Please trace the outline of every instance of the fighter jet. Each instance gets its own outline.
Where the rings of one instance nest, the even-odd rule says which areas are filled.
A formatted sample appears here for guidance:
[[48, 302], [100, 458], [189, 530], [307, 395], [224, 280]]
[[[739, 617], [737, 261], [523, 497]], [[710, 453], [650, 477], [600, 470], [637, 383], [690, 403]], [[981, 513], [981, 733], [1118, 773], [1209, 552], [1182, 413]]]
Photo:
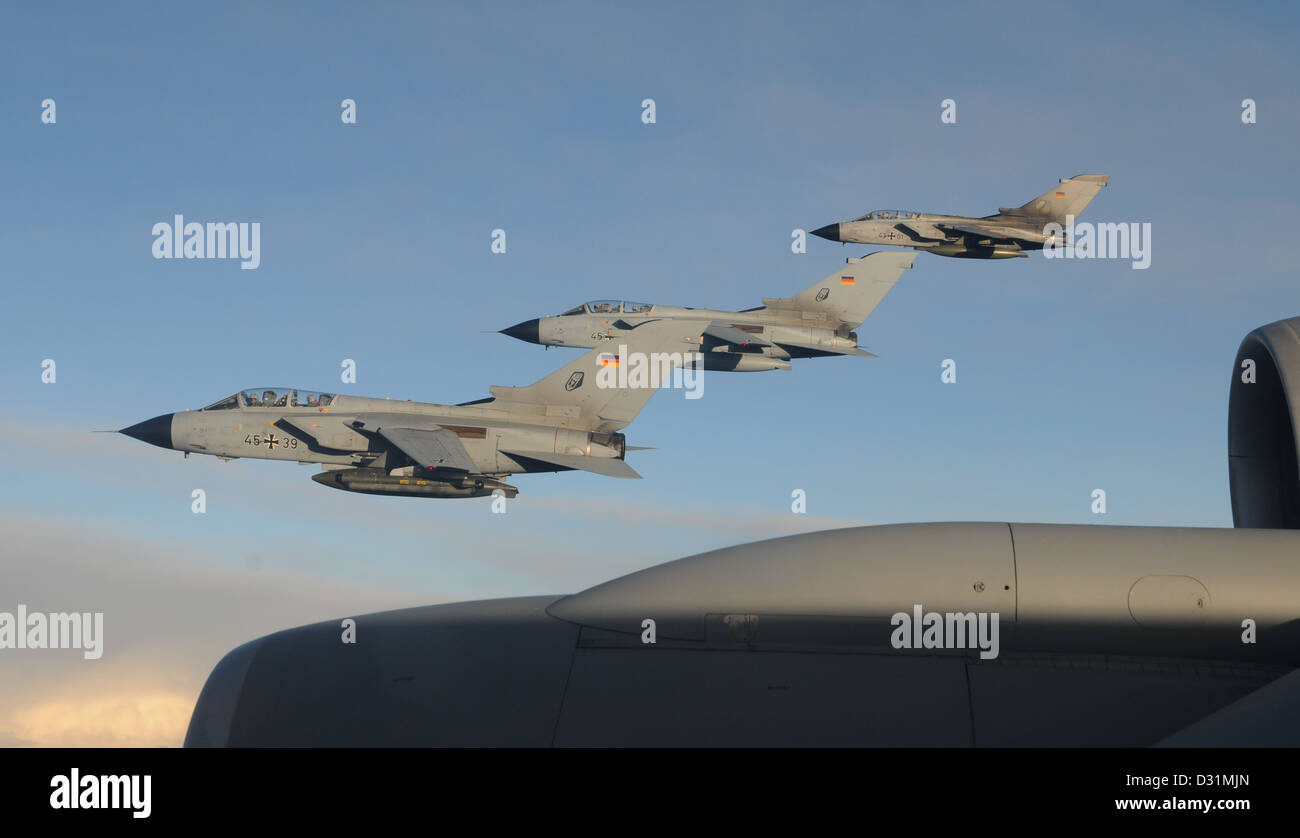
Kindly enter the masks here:
[[1077, 219], [1099, 190], [1107, 184], [1109, 174], [1082, 174], [1059, 180], [1059, 185], [1017, 208], [1001, 208], [997, 214], [978, 218], [894, 210], [876, 210], [851, 221], [838, 222], [813, 230], [812, 234], [831, 241], [902, 246], [950, 257], [990, 259], [1027, 257], [1026, 251], [1042, 249], [1045, 242], [1054, 237], [1044, 229], [1052, 222], [1066, 229], [1070, 217]]
[[756, 371], [791, 368], [790, 359], [838, 355], [876, 357], [858, 346], [858, 329], [912, 262], [916, 254], [877, 252], [858, 259], [849, 259], [844, 267], [792, 298], [764, 298], [762, 306], [737, 312], [608, 300], [587, 302], [561, 314], [524, 321], [501, 331], [523, 341], [544, 345], [586, 347], [617, 346], [648, 320], [665, 319], [695, 323], [703, 332], [703, 369], [722, 371]]
[[[491, 397], [450, 406], [274, 387], [241, 391], [199, 410], [164, 414], [119, 431], [128, 436], [166, 449], [213, 455], [225, 460], [243, 457], [323, 464], [323, 471], [312, 479], [331, 488], [373, 494], [444, 498], [489, 496], [498, 491], [513, 499], [518, 489], [502, 481], [509, 474], [582, 470], [617, 478], [640, 478], [624, 459], [628, 447], [622, 431], [648, 402], [662, 379], [644, 387], [644, 377], [599, 374], [612, 361], [608, 352], [594, 349], [528, 387], [491, 386]], [[699, 348], [701, 323], [688, 321], [660, 320], [646, 323], [624, 339], [630, 353], [646, 353], [664, 373], [683, 366]]]

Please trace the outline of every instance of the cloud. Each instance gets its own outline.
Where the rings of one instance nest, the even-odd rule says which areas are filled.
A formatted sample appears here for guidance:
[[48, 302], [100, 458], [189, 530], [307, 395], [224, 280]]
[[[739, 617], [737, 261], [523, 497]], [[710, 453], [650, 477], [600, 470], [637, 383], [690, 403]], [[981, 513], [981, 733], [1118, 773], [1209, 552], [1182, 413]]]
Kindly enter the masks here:
[[109, 698], [79, 698], [53, 700], [18, 709], [11, 714], [9, 722], [14, 740], [26, 744], [47, 747], [157, 747], [177, 745], [183, 738], [194, 703], [194, 696], [184, 693], [147, 693]]
[[66, 746], [180, 746], [197, 695], [213, 666], [227, 651], [252, 638], [298, 625], [363, 613], [447, 601], [450, 597], [406, 587], [367, 586], [303, 572], [271, 571], [228, 565], [218, 556], [104, 530], [81, 530], [69, 520], [39, 520], [0, 515], [0, 529], [6, 533], [6, 562], [0, 573], [0, 610], [12, 611], [21, 602], [34, 611], [87, 611], [104, 613], [104, 655], [98, 660], [85, 660], [80, 650], [0, 649], [0, 742], [9, 745]]
[[742, 510], [738, 512], [715, 510], [684, 509], [656, 504], [639, 504], [587, 498], [556, 497], [533, 499], [531, 505], [589, 518], [602, 519], [616, 518], [622, 523], [649, 524], [677, 529], [693, 529], [715, 534], [733, 534], [752, 540], [813, 531], [866, 525], [861, 521], [825, 516], [786, 514], [775, 515], [769, 510]]
[[[20, 602], [31, 612], [103, 612], [104, 652], [100, 660], [86, 660], [80, 650], [0, 649], [0, 681], [8, 686], [0, 695], [0, 744], [48, 746], [180, 746], [192, 707], [210, 670], [226, 652], [247, 640], [293, 626], [367, 613], [466, 598], [459, 581], [430, 572], [420, 580], [376, 574], [381, 583], [361, 584], [304, 561], [288, 569], [242, 563], [208, 539], [190, 543], [157, 537], [148, 526], [137, 533], [71, 516], [42, 518], [0, 514], [0, 529], [6, 533], [6, 562], [0, 570], [0, 610], [13, 612]], [[731, 533], [752, 538], [859, 523], [797, 515], [732, 514], [594, 499], [536, 498], [535, 522], [517, 524], [529, 532], [498, 532], [489, 551], [505, 575], [486, 596], [569, 592], [679, 555], [666, 555], [649, 562], [638, 549], [607, 551], [574, 549], [569, 526], [551, 526], [556, 511], [570, 518], [611, 521], [631, 535], [649, 530], [697, 530], [729, 542]], [[434, 588], [431, 579], [442, 579], [446, 586]]]

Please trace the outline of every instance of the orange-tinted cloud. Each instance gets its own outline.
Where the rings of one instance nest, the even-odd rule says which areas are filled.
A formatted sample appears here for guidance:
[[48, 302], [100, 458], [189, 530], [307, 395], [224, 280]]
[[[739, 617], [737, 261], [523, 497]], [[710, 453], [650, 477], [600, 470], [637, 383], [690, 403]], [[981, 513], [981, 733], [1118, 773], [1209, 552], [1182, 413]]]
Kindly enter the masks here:
[[6, 724], [0, 722], [0, 729], [7, 726], [12, 737], [22, 743], [40, 747], [149, 747], [178, 746], [182, 743], [196, 696], [162, 692], [112, 697], [52, 699], [14, 710]]

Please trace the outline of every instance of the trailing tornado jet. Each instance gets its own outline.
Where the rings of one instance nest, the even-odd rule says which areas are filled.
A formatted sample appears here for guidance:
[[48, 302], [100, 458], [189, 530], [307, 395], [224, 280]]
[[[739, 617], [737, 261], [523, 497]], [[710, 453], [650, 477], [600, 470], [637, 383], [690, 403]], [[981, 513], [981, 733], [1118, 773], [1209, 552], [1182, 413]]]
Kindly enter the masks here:
[[651, 567], [577, 593], [437, 605], [348, 618], [357, 642], [341, 643], [341, 620], [295, 628], [250, 641], [225, 655], [206, 681], [189, 724], [185, 746], [1149, 746], [1299, 746], [1300, 727], [1300, 317], [1259, 328], [1244, 339], [1230, 373], [1228, 452], [1234, 529], [997, 523], [928, 523], [844, 528], [736, 546]]
[[903, 246], [948, 257], [990, 259], [1027, 257], [1027, 251], [1040, 250], [1054, 237], [1047, 225], [1055, 224], [1068, 229], [1108, 180], [1109, 174], [1082, 174], [1060, 180], [1057, 186], [1017, 208], [1001, 208], [997, 214], [981, 217], [969, 217], [895, 210], [876, 210], [851, 221], [834, 223], [812, 231], [812, 235], [837, 242]]
[[501, 331], [523, 341], [547, 346], [616, 347], [644, 322], [661, 319], [698, 323], [702, 333], [703, 369], [721, 371], [758, 371], [791, 368], [790, 359], [843, 355], [875, 357], [859, 346], [856, 331], [915, 259], [915, 253], [880, 252], [847, 261], [846, 266], [792, 298], [764, 298], [762, 306], [736, 312], [610, 300], [587, 302], [561, 314], [524, 321]]
[[497, 491], [514, 498], [518, 489], [502, 481], [510, 474], [580, 470], [618, 478], [640, 478], [625, 461], [626, 439], [620, 431], [632, 421], [672, 371], [697, 358], [701, 333], [697, 323], [664, 320], [647, 322], [624, 340], [629, 350], [657, 365], [650, 375], [637, 377], [612, 374], [610, 353], [594, 349], [528, 387], [491, 386], [489, 398], [453, 405], [370, 398], [286, 388], [260, 388], [239, 392], [199, 410], [159, 415], [119, 432], [163, 448], [212, 455], [228, 460], [244, 457], [322, 464], [324, 470], [312, 479], [333, 489], [374, 494], [445, 498], [490, 496]]

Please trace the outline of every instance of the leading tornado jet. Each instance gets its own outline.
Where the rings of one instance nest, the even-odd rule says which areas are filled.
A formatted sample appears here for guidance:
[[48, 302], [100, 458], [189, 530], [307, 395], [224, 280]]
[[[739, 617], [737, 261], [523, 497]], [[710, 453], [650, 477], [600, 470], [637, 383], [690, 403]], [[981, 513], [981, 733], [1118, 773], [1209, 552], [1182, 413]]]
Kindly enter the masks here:
[[737, 312], [608, 300], [584, 303], [561, 314], [524, 321], [501, 331], [508, 336], [545, 346], [616, 347], [645, 321], [663, 319], [696, 323], [702, 332], [703, 369], [722, 371], [756, 371], [791, 368], [790, 359], [838, 355], [875, 357], [859, 346], [856, 331], [915, 259], [912, 253], [880, 252], [847, 261], [847, 265], [792, 298], [765, 298], [762, 306]]
[[[232, 395], [199, 410], [164, 414], [124, 429], [119, 432], [163, 448], [213, 455], [226, 460], [244, 457], [323, 464], [324, 471], [312, 479], [335, 489], [373, 494], [444, 498], [489, 496], [497, 491], [514, 498], [518, 490], [502, 481], [509, 474], [582, 470], [617, 478], [640, 477], [623, 459], [628, 448], [622, 431], [654, 395], [658, 380], [598, 374], [610, 361], [609, 353], [593, 349], [528, 387], [491, 386], [489, 398], [453, 405], [395, 401], [285, 388], [257, 388]], [[700, 324], [665, 320], [646, 323], [624, 340], [629, 352], [645, 353], [666, 372], [684, 366], [699, 350]]]
[[1109, 174], [1081, 174], [1060, 180], [1057, 186], [1017, 208], [1001, 208], [997, 214], [977, 218], [896, 210], [876, 210], [851, 221], [834, 223], [812, 231], [813, 235], [837, 242], [903, 246], [948, 257], [990, 259], [1028, 257], [1025, 251], [1040, 250], [1052, 235], [1044, 229], [1051, 223], [1067, 229], [1107, 182]]

